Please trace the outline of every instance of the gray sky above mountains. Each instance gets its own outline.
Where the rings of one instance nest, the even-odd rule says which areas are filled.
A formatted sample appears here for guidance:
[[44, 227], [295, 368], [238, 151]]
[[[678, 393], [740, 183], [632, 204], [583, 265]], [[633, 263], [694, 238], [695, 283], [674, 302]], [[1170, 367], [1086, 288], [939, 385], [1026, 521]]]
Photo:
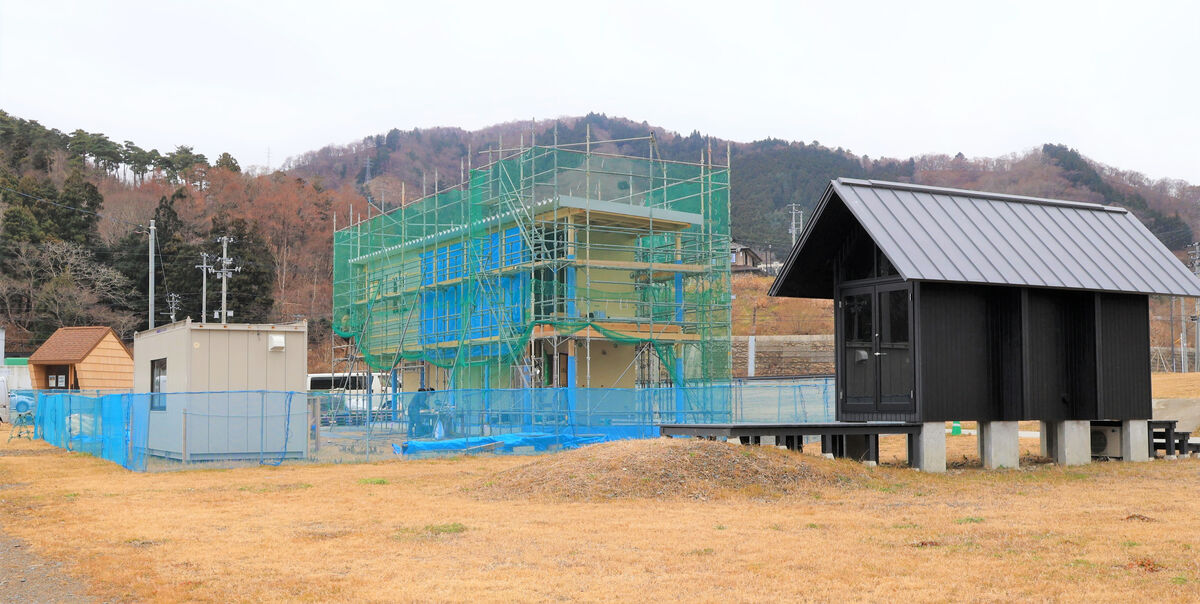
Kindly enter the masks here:
[[500, 122], [596, 112], [742, 141], [771, 137], [824, 143], [874, 157], [963, 152], [969, 156], [998, 156], [1054, 142], [1066, 144], [1101, 162], [1148, 175], [1200, 181], [1200, 4], [1179, 2], [625, 2], [76, 2], [0, 0], [0, 109], [67, 131], [80, 128], [166, 151], [187, 143], [211, 158], [229, 150], [245, 165], [280, 164], [288, 156], [391, 129], [448, 125], [472, 129]]

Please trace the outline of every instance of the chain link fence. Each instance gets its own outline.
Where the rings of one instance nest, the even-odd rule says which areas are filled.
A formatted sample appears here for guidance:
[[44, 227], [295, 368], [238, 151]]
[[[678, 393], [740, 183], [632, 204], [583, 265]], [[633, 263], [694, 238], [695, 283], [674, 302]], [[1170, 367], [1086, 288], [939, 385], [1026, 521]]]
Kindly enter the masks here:
[[457, 390], [383, 393], [324, 391], [300, 392], [249, 391], [184, 393], [129, 393], [14, 391], [32, 415], [36, 437], [61, 448], [97, 456], [136, 471], [163, 471], [193, 467], [226, 467], [290, 463], [348, 463], [433, 455], [529, 453], [561, 450], [609, 440], [657, 437], [659, 423], [704, 423], [825, 422], [834, 420], [833, 377], [821, 376], [767, 382], [742, 380], [720, 385], [627, 389], [554, 388]]

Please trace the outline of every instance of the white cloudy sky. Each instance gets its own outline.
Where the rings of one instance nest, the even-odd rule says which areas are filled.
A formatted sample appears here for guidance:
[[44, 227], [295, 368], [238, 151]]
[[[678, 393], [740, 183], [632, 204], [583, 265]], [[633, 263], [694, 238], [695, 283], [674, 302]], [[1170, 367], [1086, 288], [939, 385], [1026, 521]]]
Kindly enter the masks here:
[[876, 157], [962, 151], [969, 156], [1000, 155], [1053, 142], [1065, 143], [1102, 162], [1160, 177], [1200, 179], [1200, 3], [1160, 2], [705, 2], [340, 2], [76, 2], [0, 0], [0, 109], [67, 131], [80, 128], [162, 150], [189, 143], [210, 157], [229, 150], [245, 165], [278, 164], [286, 156], [389, 129], [451, 125], [475, 128], [503, 121], [600, 112], [745, 141], [768, 137], [820, 142]]

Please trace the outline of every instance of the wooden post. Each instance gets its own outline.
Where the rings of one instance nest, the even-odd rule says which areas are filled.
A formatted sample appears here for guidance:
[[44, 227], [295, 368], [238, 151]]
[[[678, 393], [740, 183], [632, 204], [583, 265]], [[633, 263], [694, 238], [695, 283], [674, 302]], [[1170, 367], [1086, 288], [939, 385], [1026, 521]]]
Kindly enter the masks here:
[[320, 416], [320, 398], [309, 400], [309, 420], [312, 427], [308, 432], [311, 440], [310, 446], [310, 450], [314, 455], [319, 452]]

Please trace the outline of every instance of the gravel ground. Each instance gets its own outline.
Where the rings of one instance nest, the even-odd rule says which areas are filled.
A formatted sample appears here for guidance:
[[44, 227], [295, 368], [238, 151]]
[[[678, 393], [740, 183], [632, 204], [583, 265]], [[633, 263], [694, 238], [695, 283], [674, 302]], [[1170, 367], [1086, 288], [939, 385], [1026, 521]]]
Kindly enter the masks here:
[[85, 596], [86, 586], [80, 581], [71, 577], [61, 569], [62, 563], [47, 561], [29, 551], [27, 544], [0, 531], [0, 602], [10, 603], [51, 602], [70, 603], [94, 601]]

